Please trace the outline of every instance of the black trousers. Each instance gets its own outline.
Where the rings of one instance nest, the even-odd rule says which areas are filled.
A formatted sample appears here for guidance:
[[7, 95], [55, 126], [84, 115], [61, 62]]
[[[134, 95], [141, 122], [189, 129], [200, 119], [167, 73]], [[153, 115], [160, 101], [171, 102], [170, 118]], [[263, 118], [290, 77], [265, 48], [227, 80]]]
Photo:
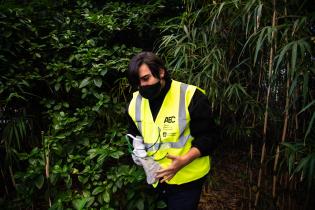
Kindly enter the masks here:
[[164, 183], [158, 185], [158, 189], [160, 194], [160, 198], [165, 202], [166, 202], [167, 206], [168, 207], [163, 210], [197, 210], [203, 185], [205, 181], [205, 177], [202, 178], [192, 182], [187, 183], [180, 185], [171, 185]]

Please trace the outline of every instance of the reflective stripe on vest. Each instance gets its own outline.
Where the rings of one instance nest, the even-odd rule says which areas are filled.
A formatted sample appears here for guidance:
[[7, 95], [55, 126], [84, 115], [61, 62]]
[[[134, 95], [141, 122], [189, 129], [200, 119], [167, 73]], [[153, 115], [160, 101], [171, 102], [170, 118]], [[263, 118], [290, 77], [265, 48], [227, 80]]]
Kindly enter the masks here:
[[141, 117], [141, 109], [142, 97], [139, 93], [136, 100], [136, 103], [135, 115], [137, 126], [141, 134], [142, 134], [142, 130]]
[[[152, 144], [146, 143], [145, 144], [147, 151], [155, 151], [159, 149], [174, 148], [180, 148], [184, 147], [186, 143], [191, 136], [192, 135], [185, 136], [184, 134], [184, 130], [186, 125], [180, 120], [178, 120], [180, 132], [179, 142], [167, 142], [161, 143], [163, 142], [157, 142]], [[179, 113], [179, 119], [186, 119], [186, 112], [185, 110], [186, 106], [186, 102], [185, 97], [188, 86], [187, 84], [181, 83], [180, 88], [180, 92]], [[135, 115], [136, 117], [137, 126], [141, 134], [142, 134], [141, 115], [141, 106], [142, 98], [140, 94], [138, 94], [136, 101]]]

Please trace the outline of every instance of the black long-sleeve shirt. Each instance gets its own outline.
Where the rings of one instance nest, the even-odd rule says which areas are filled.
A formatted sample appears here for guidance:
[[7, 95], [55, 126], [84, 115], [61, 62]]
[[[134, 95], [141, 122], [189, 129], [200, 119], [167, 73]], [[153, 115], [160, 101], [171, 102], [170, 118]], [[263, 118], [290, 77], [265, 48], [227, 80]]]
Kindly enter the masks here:
[[[197, 88], [188, 107], [188, 112], [189, 110], [191, 120], [190, 123], [190, 129], [191, 135], [195, 138], [192, 142], [192, 147], [196, 147], [201, 153], [201, 156], [211, 155], [218, 144], [219, 140], [219, 131], [216, 126], [212, 117], [211, 108], [208, 98], [199, 90]], [[149, 101], [150, 107], [154, 121], [158, 113], [165, 97], [170, 88], [172, 80], [168, 80], [170, 81], [166, 81], [165, 87], [161, 91], [158, 97]], [[127, 132], [135, 136], [136, 135], [141, 135], [138, 129], [129, 114], [127, 114], [129, 128]]]

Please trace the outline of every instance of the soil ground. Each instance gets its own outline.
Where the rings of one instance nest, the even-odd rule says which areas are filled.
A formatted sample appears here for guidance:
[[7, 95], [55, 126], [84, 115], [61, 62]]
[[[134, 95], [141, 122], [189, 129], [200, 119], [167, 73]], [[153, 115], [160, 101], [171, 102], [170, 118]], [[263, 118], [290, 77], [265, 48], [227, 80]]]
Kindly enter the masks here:
[[199, 205], [199, 210], [234, 210], [246, 209], [243, 204], [246, 204], [245, 199], [244, 193], [246, 189], [246, 161], [247, 155], [246, 151], [233, 151], [233, 148], [228, 148], [226, 149], [220, 149], [212, 159], [212, 166], [210, 174], [208, 180], [203, 189]]
[[[248, 146], [242, 145], [233, 146], [229, 144], [229, 147], [226, 142], [222, 145], [216, 151], [212, 159], [211, 170], [207, 182], [204, 186], [200, 201], [198, 210], [249, 210], [249, 203], [248, 180], [249, 180], [247, 168], [248, 158]], [[274, 203], [271, 195], [272, 179], [266, 179], [265, 177], [263, 184], [263, 193], [260, 194], [260, 202], [258, 205], [257, 209], [270, 210], [314, 210], [315, 200], [311, 196], [307, 198], [306, 185], [301, 185], [301, 181], [297, 180], [296, 187], [292, 187], [294, 183], [283, 183], [286, 181], [281, 182], [282, 186], [278, 186], [278, 198], [277, 203]], [[257, 176], [258, 168], [256, 164], [256, 168], [253, 168], [253, 180], [257, 182]], [[254, 155], [255, 161], [260, 162], [260, 153]], [[308, 193], [310, 195], [314, 195], [315, 189], [311, 189]], [[254, 189], [252, 186], [252, 196], [255, 196], [253, 191]], [[264, 176], [271, 176], [271, 173]], [[259, 152], [259, 148], [255, 150]], [[253, 210], [253, 202], [251, 208]], [[252, 197], [252, 203], [254, 198]]]

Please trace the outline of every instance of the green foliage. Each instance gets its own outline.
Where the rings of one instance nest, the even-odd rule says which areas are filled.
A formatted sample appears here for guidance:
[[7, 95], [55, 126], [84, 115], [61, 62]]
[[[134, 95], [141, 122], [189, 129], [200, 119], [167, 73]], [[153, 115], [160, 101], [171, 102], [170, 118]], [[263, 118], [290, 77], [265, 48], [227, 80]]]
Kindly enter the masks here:
[[142, 4], [137, 1], [91, 1], [87, 0], [73, 1], [29, 1], [25, 4], [18, 1], [3, 1], [0, 6], [0, 118], [5, 119], [0, 141], [1, 171], [0, 206], [7, 209], [31, 208], [70, 209], [149, 209], [162, 208], [165, 204], [156, 202], [156, 196], [144, 184], [144, 173], [131, 163], [124, 137], [126, 131], [125, 110], [131, 89], [124, 75], [130, 58], [142, 49], [151, 49], [153, 44], [158, 40], [160, 54], [167, 62], [173, 78], [197, 85], [204, 89], [211, 102], [215, 120], [222, 128], [225, 139], [232, 139], [234, 143], [245, 144], [250, 141], [257, 145], [261, 144], [265, 113], [268, 113], [267, 137], [269, 160], [274, 157], [276, 146], [282, 137], [281, 130], [288, 112], [288, 127], [283, 145], [283, 167], [279, 169], [278, 174], [288, 171], [292, 177], [300, 177], [310, 190], [314, 185], [314, 92], [314, 62], [310, 59], [314, 53], [314, 37], [308, 28], [315, 22], [311, 3], [292, 0], [276, 2], [277, 24], [272, 26], [273, 7], [270, 1], [251, 0], [247, 1], [232, 0], [218, 1], [152, 1]]
[[0, 73], [0, 94], [1, 108], [9, 109], [17, 107], [25, 112], [11, 116], [7, 115], [8, 120], [0, 141], [1, 150], [8, 157], [5, 162], [1, 161], [1, 175], [12, 177], [9, 183], [1, 186], [1, 192], [6, 192], [1, 199], [0, 206], [7, 209], [28, 208], [73, 209], [153, 209], [164, 204], [154, 202], [156, 197], [145, 184], [143, 170], [132, 163], [124, 136], [126, 132], [125, 116], [127, 101], [131, 93], [125, 74], [130, 58], [141, 50], [139, 42], [146, 31], [151, 33], [146, 39], [155, 36], [154, 26], [158, 24], [160, 13], [164, 7], [157, 1], [150, 4], [140, 4], [135, 1], [128, 3], [112, 1], [107, 2], [81, 1], [71, 2], [66, 0], [57, 2], [47, 1], [31, 1], [27, 4], [1, 3], [0, 10]]
[[[214, 117], [221, 125], [225, 139], [234, 141], [235, 145], [253, 143], [254, 149], [266, 143], [267, 162], [273, 160], [278, 154], [276, 149], [279, 142], [285, 141], [286, 150], [282, 150], [282, 163], [288, 163], [279, 168], [275, 164], [276, 173], [282, 175], [289, 171], [292, 176], [302, 176], [304, 182], [309, 188], [314, 187], [314, 144], [311, 140], [314, 136], [313, 132], [315, 123], [314, 106], [314, 40], [314, 5], [308, 1], [285, 0], [276, 2], [274, 7], [271, 1], [251, 0], [247, 1], [231, 0], [222, 1], [184, 1], [185, 10], [180, 17], [169, 20], [162, 25], [164, 35], [159, 43], [159, 53], [168, 61], [168, 65], [176, 79], [197, 85], [205, 89], [212, 105]], [[270, 193], [267, 188], [258, 190], [264, 195]], [[298, 195], [305, 198], [311, 194], [306, 193]], [[274, 175], [265, 178], [270, 181]], [[275, 11], [275, 20], [272, 19]], [[275, 170], [271, 166], [270, 171]]]
[[283, 149], [286, 156], [287, 166], [288, 164], [289, 174], [292, 176], [290, 177], [297, 176], [300, 178], [301, 182], [306, 183], [308, 189], [309, 191], [312, 187], [314, 183], [315, 177], [315, 168], [314, 170], [315, 162], [315, 146], [314, 141], [308, 144], [298, 143], [283, 143]]

